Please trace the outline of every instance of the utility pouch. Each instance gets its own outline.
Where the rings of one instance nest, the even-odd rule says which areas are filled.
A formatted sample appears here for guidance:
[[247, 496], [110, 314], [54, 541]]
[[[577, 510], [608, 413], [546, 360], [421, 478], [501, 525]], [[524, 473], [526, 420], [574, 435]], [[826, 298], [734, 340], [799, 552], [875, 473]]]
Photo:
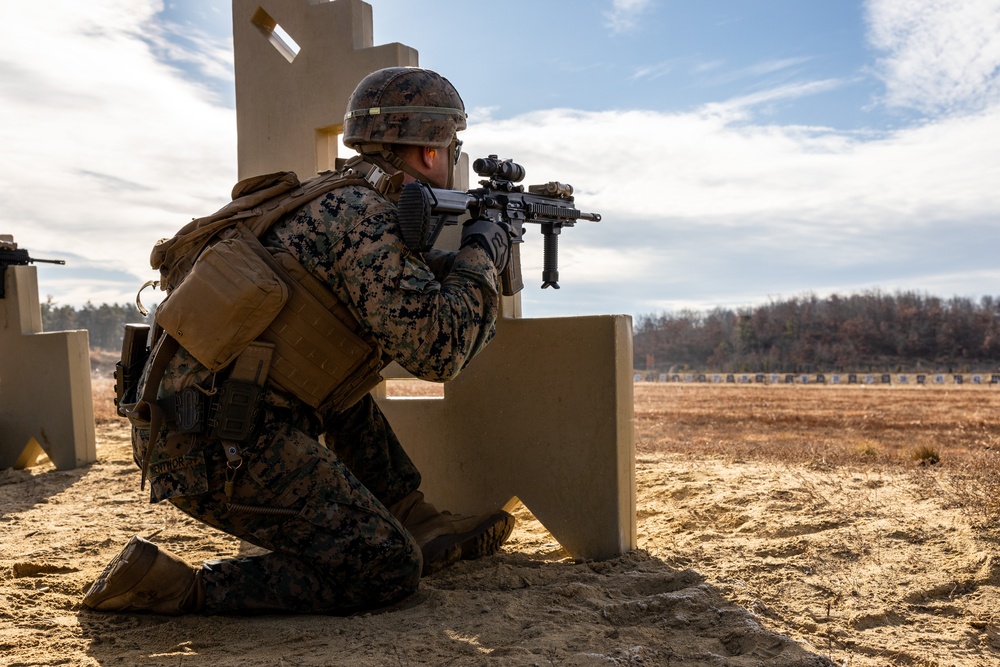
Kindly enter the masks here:
[[181, 283], [156, 310], [156, 322], [203, 365], [213, 372], [218, 372], [229, 364], [268, 327], [281, 310], [288, 298], [288, 288], [238, 233], [207, 247]]
[[253, 436], [260, 420], [262, 402], [265, 395], [265, 385], [269, 372], [274, 349], [272, 343], [254, 342], [237, 358], [229, 374], [229, 379], [224, 382], [214, 404], [209, 423], [212, 437], [222, 440], [244, 443]]
[[134, 405], [138, 401], [137, 388], [150, 351], [147, 343], [150, 326], [143, 324], [125, 324], [120, 360], [116, 364], [114, 373], [115, 387], [115, 396], [114, 401], [118, 414], [124, 417], [128, 406]]
[[164, 409], [165, 413], [174, 420], [174, 431], [184, 434], [199, 434], [204, 432], [207, 420], [207, 408], [210, 398], [198, 387], [191, 386], [183, 389], [168, 400], [172, 400], [172, 410]]
[[[265, 329], [257, 343], [272, 343], [273, 349], [269, 380], [274, 387], [289, 392], [311, 407], [339, 411], [352, 404], [381, 381], [380, 371], [383, 366], [380, 351], [359, 335], [360, 325], [345, 305], [340, 303], [326, 288], [287, 252], [277, 251], [273, 254], [251, 238], [246, 240], [287, 286], [289, 294], [286, 306]], [[236, 233], [247, 233], [238, 228]]]
[[208, 425], [212, 428], [211, 436], [216, 439], [241, 443], [248, 441], [255, 433], [264, 393], [262, 386], [250, 381], [230, 379], [223, 383]]

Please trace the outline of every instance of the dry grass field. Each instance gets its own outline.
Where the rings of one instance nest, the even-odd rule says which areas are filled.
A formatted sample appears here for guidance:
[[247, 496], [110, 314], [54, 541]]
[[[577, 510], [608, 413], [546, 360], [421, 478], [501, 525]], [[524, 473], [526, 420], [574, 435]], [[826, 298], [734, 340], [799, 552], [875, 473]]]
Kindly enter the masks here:
[[773, 628], [810, 643], [840, 664], [1000, 665], [1000, 550], [1000, 389], [987, 387], [733, 386], [644, 384], [635, 386], [635, 423], [638, 463], [640, 533], [668, 541], [640, 544], [673, 564], [693, 567], [718, 583], [729, 596], [769, 620]]
[[[82, 591], [130, 535], [138, 533], [168, 546], [190, 560], [247, 553], [248, 545], [205, 528], [166, 505], [148, 505], [141, 496], [125, 430], [110, 406], [110, 381], [95, 380], [99, 462], [81, 470], [60, 473], [44, 462], [27, 471], [0, 471], [0, 665], [567, 665], [1000, 665], [1000, 497], [998, 436], [1000, 432], [1000, 389], [981, 387], [864, 387], [644, 384], [635, 386], [638, 551], [605, 563], [574, 563], [524, 507], [506, 551], [484, 561], [464, 562], [424, 580], [416, 598], [386, 613], [350, 617], [166, 618], [90, 613], [78, 606]], [[413, 393], [413, 388], [392, 386], [389, 393]]]

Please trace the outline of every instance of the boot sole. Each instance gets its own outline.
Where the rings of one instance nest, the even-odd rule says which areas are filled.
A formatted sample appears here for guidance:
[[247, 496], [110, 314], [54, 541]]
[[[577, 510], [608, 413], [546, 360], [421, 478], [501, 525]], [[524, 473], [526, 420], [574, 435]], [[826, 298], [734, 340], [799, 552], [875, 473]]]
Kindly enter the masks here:
[[461, 536], [462, 560], [472, 560], [491, 555], [497, 552], [510, 536], [515, 524], [515, 517], [504, 511], [499, 511], [470, 533]]
[[422, 548], [424, 560], [422, 576], [432, 574], [460, 560], [473, 560], [496, 553], [509, 537], [515, 525], [515, 518], [507, 512], [499, 511], [484, 521], [471, 531], [459, 534], [444, 535], [432, 540]]
[[[158, 552], [157, 546], [135, 535], [127, 543], [120, 553], [116, 555], [92, 585], [83, 598], [83, 604], [91, 609], [102, 610], [102, 604], [124, 595], [133, 589], [151, 569]], [[113, 603], [108, 609], [116, 608]]]

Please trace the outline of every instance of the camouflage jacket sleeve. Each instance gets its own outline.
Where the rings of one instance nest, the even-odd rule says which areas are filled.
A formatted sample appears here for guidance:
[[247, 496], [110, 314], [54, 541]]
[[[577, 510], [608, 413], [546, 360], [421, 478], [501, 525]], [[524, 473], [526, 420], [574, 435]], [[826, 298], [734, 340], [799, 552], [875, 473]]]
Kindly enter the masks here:
[[456, 253], [454, 252], [433, 249], [423, 254], [423, 259], [433, 273], [436, 279], [440, 281], [450, 272], [454, 263]]
[[399, 236], [395, 206], [366, 188], [351, 187], [339, 189], [303, 208], [295, 216], [272, 231], [277, 240], [299, 258], [300, 262], [346, 303], [379, 346], [405, 369], [424, 380], [445, 381], [455, 376], [492, 338], [499, 305], [497, 272], [486, 253], [477, 247], [465, 248], [456, 253], [447, 272], [437, 277], [425, 261], [407, 250]]

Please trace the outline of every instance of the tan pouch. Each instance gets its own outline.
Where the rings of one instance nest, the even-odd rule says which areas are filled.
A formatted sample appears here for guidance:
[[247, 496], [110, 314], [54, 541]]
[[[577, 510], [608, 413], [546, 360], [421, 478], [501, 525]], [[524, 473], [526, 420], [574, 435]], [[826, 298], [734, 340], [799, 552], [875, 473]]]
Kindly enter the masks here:
[[271, 364], [270, 380], [312, 407], [339, 410], [346, 408], [381, 381], [379, 373], [382, 367], [379, 352], [355, 331], [356, 321], [344, 305], [340, 303], [288, 253], [278, 252], [270, 258], [272, 267], [288, 283], [290, 295], [286, 307], [261, 335], [261, 340], [273, 343], [275, 348]]
[[156, 310], [156, 322], [202, 364], [214, 372], [222, 370], [267, 328], [284, 306], [289, 294], [288, 287], [240, 235], [236, 234], [207, 248], [181, 283]]

